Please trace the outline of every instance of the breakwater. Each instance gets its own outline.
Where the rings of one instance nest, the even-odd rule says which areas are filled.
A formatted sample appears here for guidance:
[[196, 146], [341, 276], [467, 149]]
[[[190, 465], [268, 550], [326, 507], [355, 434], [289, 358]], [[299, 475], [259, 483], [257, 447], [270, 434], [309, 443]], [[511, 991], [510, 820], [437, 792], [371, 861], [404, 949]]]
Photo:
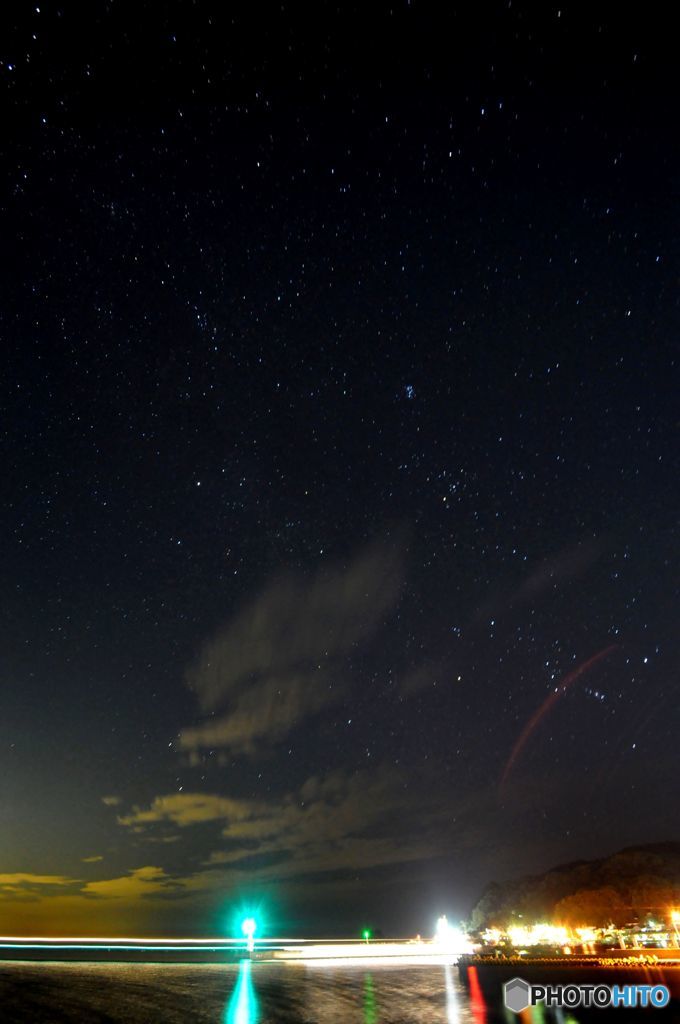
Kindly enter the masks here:
[[641, 950], [630, 956], [601, 956], [521, 957], [464, 956], [459, 959], [458, 968], [460, 980], [467, 992], [483, 997], [486, 1002], [495, 1005], [501, 1000], [504, 983], [519, 977], [533, 984], [565, 985], [570, 984], [624, 984], [667, 985], [674, 1000], [680, 1000], [680, 960], [670, 957], [663, 958], [648, 950]]

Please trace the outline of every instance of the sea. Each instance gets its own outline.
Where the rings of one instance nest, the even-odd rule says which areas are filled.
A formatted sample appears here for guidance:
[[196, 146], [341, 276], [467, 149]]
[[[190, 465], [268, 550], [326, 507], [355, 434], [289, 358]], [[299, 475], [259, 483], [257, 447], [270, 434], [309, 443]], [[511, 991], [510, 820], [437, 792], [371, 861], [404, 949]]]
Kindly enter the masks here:
[[240, 964], [193, 964], [0, 962], [0, 1021], [4, 1024], [497, 1024], [581, 1024], [642, 1021], [680, 1021], [680, 1007], [676, 1004], [662, 1010], [546, 1010], [538, 1006], [517, 1016], [497, 1002], [491, 1004], [470, 996], [461, 983], [455, 965], [410, 965], [368, 963], [335, 965], [327, 963], [258, 963], [243, 960]]

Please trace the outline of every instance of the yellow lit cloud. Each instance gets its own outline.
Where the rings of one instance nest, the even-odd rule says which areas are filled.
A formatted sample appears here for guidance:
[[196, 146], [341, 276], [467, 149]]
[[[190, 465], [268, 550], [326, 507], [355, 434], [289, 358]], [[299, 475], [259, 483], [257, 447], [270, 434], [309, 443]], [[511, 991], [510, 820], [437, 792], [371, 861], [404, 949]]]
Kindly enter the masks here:
[[13, 873], [9, 874], [0, 874], [0, 887], [9, 886], [49, 886], [70, 885], [74, 884], [74, 880], [65, 876], [55, 875], [40, 875], [28, 873]]
[[170, 888], [176, 888], [179, 884], [167, 875], [162, 868], [151, 866], [146, 866], [136, 869], [122, 877], [86, 883], [82, 891], [83, 896], [94, 896], [100, 898], [128, 901], [142, 898], [156, 892], [161, 892]]
[[252, 815], [255, 804], [250, 802], [236, 800], [216, 795], [195, 793], [176, 793], [155, 798], [149, 808], [145, 810], [135, 807], [131, 814], [118, 817], [119, 824], [135, 828], [163, 821], [171, 822], [181, 827], [219, 820], [228, 820], [239, 821]]
[[[326, 777], [310, 777], [301, 787], [274, 801], [236, 799], [210, 794], [172, 794], [155, 798], [148, 809], [135, 808], [132, 813], [118, 819], [123, 826], [153, 833], [156, 826], [169, 821], [184, 828], [210, 821], [219, 824], [224, 848], [216, 848], [202, 864], [206, 870], [192, 875], [184, 881], [189, 890], [238, 882], [244, 872], [260, 880], [331, 871], [358, 864], [365, 868], [420, 859], [446, 852], [451, 842], [450, 814], [445, 814], [434, 799], [428, 799], [426, 782], [388, 766], [358, 773], [338, 771]], [[407, 833], [393, 825], [409, 814], [412, 826]], [[417, 786], [422, 796], [414, 812], [411, 785]], [[219, 875], [220, 866], [228, 873]]]
[[177, 908], [172, 900], [163, 901], [162, 894], [171, 896], [184, 891], [186, 881], [169, 876], [161, 867], [143, 866], [119, 877], [85, 883], [63, 876], [21, 873], [0, 875], [0, 912], [3, 934], [19, 936], [43, 935], [48, 936], [80, 935], [89, 936], [167, 933], [172, 935]]

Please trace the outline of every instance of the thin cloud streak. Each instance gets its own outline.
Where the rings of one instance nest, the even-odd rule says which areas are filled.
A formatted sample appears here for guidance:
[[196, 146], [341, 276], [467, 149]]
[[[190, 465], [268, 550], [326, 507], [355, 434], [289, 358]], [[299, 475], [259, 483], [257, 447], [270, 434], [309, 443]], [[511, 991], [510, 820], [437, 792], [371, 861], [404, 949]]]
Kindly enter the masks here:
[[346, 691], [344, 657], [374, 634], [396, 605], [402, 578], [400, 551], [373, 544], [347, 565], [320, 572], [311, 580], [291, 577], [272, 584], [207, 645], [187, 675], [188, 686], [197, 694], [201, 709], [211, 716], [201, 724], [181, 731], [180, 748], [195, 755], [202, 748], [222, 749], [237, 755], [252, 755], [281, 739], [306, 719], [342, 698]]

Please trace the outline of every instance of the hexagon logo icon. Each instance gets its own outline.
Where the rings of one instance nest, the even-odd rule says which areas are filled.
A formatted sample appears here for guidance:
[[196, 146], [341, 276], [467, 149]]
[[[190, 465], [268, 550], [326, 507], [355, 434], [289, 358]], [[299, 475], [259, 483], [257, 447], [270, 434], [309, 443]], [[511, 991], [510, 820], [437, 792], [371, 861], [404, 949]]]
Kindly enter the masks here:
[[528, 983], [522, 979], [515, 978], [504, 984], [504, 999], [506, 1007], [515, 1013], [519, 1013], [525, 1009], [530, 1005], [530, 987]]

